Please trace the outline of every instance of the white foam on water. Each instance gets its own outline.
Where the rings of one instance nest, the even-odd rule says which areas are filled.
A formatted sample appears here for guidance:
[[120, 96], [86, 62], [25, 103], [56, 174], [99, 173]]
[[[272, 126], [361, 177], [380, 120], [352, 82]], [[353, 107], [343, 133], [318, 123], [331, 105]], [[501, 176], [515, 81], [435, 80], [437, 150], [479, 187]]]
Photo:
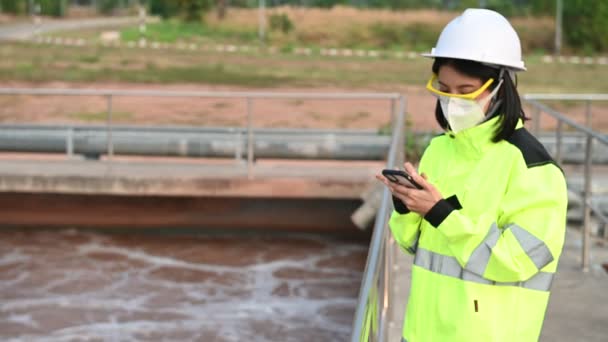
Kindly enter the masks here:
[[31, 258], [29, 256], [25, 254], [19, 249], [15, 249], [13, 250], [12, 250], [7, 253], [0, 255], [0, 266], [4, 266], [18, 263], [22, 263], [27, 261]]
[[21, 314], [11, 314], [7, 319], [7, 321], [24, 325], [32, 327], [38, 327], [38, 324], [32, 319], [31, 315], [27, 314], [19, 315]]
[[[16, 281], [0, 280], [0, 288], [19, 295], [5, 297], [0, 307], [0, 320], [4, 315], [12, 322], [23, 326], [22, 340], [53, 341], [99, 339], [113, 341], [165, 340], [260, 341], [344, 340], [352, 329], [349, 314], [353, 312], [357, 301], [351, 287], [358, 289], [362, 271], [339, 265], [319, 266], [324, 261], [363, 255], [366, 249], [363, 244], [342, 242], [318, 237], [297, 237], [295, 244], [285, 239], [275, 242], [269, 238], [253, 238], [249, 248], [247, 243], [239, 245], [248, 256], [252, 254], [251, 248], [256, 248], [251, 265], [234, 266], [229, 261], [224, 265], [188, 261], [179, 257], [181, 249], [179, 242], [160, 236], [167, 242], [160, 251], [144, 244], [132, 243], [128, 246], [119, 245], [109, 236], [71, 231], [66, 233], [34, 233], [26, 248], [12, 245], [9, 238], [0, 240], [0, 250], [12, 250], [0, 255], [0, 265], [23, 264], [24, 270]], [[296, 245], [298, 241], [313, 246], [308, 253], [278, 251], [280, 257], [272, 256], [272, 247], [284, 242]], [[54, 310], [58, 314], [77, 315], [74, 319], [58, 327], [49, 324], [38, 310]], [[27, 269], [52, 269], [43, 284], [33, 284]], [[172, 272], [201, 273], [203, 278], [171, 279], [172, 273], [157, 277], [155, 272], [168, 269]], [[2, 340], [15, 340], [16, 336], [0, 332]], [[205, 238], [193, 237], [203, 248], [207, 247]], [[59, 290], [72, 285], [75, 291]], [[93, 254], [99, 255], [94, 260], [88, 257]], [[212, 245], [208, 248], [224, 248]]]

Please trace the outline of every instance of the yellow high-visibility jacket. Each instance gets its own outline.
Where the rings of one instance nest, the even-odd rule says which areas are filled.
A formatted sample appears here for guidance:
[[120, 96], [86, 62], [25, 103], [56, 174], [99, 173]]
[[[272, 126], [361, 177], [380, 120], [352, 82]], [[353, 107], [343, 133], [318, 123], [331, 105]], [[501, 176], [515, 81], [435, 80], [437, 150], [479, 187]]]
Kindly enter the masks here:
[[395, 210], [392, 214], [389, 224], [394, 237], [403, 250], [415, 255], [412, 270], [411, 288], [403, 330], [403, 341], [412, 342], [500, 342], [517, 342], [538, 341], [549, 297], [550, 287], [564, 243], [567, 205], [567, 189], [563, 173], [539, 142], [520, 123], [510, 138], [494, 143], [492, 139], [498, 118], [486, 122], [456, 134], [448, 133], [433, 139], [420, 160], [419, 171], [427, 174], [429, 182], [439, 190], [443, 197], [424, 217], [409, 211], [401, 201], [395, 199]]

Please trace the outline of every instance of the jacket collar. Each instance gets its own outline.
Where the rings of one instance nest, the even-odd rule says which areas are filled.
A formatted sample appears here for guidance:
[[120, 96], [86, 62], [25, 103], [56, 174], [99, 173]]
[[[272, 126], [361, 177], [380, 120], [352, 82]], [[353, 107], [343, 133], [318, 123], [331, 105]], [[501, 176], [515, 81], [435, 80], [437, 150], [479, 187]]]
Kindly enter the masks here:
[[[492, 140], [497, 129], [500, 116], [497, 115], [490, 119], [468, 129], [455, 133], [451, 131], [447, 131], [446, 133], [451, 139], [456, 149], [457, 153], [473, 157], [477, 156], [480, 157], [482, 153], [494, 144]], [[520, 119], [517, 124], [516, 129], [523, 128], [523, 121]]]

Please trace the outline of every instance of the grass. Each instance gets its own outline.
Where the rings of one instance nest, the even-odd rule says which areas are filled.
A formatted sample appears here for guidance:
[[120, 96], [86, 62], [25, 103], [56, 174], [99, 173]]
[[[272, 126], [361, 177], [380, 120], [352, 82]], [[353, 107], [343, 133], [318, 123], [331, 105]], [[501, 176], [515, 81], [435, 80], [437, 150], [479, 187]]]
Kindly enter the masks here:
[[[291, 55], [235, 54], [211, 52], [204, 53], [187, 51], [145, 50], [122, 48], [40, 46], [20, 43], [7, 43], [0, 46], [0, 81], [13, 81], [48, 82], [52, 81], [83, 82], [104, 81], [142, 83], [195, 83], [257, 87], [275, 87], [292, 86], [305, 87], [334, 86], [352, 89], [389, 88], [395, 85], [423, 85], [429, 77], [431, 61], [424, 58], [402, 60], [347, 57], [299, 56]], [[591, 92], [608, 93], [608, 65], [544, 64], [539, 58], [534, 57], [526, 60], [529, 72], [521, 73], [519, 80], [521, 92]]]
[[[104, 111], [100, 112], [89, 112], [84, 111], [80, 112], [70, 113], [68, 116], [73, 119], [86, 122], [101, 122], [107, 120], [108, 113]], [[111, 113], [112, 119], [113, 122], [120, 121], [127, 121], [133, 119], [133, 114], [129, 112], [116, 111]]]
[[364, 111], [359, 111], [355, 113], [347, 113], [343, 115], [341, 115], [338, 121], [337, 125], [341, 128], [348, 128], [349, 124], [358, 120], [366, 118], [372, 115], [368, 112]]
[[138, 51], [93, 48], [87, 49], [80, 49], [50, 46], [34, 46], [18, 44], [0, 46], [0, 59], [4, 61], [0, 66], [0, 80], [17, 80], [35, 82], [59, 81], [80, 82], [104, 81], [146, 83], [194, 83], [217, 84], [269, 87], [291, 82], [291, 75], [284, 75], [280, 72], [266, 72], [253, 68], [241, 68], [241, 65], [223, 62], [223, 58], [214, 58], [207, 63], [194, 54], [176, 54], [175, 58], [169, 58], [173, 62], [168, 64], [163, 62], [167, 57], [161, 54], [143, 54]]
[[[313, 48], [349, 48], [426, 51], [434, 45], [441, 29], [460, 12], [425, 10], [394, 11], [379, 9], [360, 9], [342, 6], [336, 6], [330, 9], [282, 6], [266, 9], [268, 22], [271, 18], [279, 16], [288, 20], [294, 28], [288, 32], [282, 32], [279, 28], [273, 29], [269, 23], [266, 27], [265, 44], [276, 46], [282, 51], [291, 51], [295, 45]], [[112, 28], [112, 30], [120, 30], [122, 41], [139, 41], [142, 37], [148, 40], [172, 44], [177, 42], [207, 44], [225, 43], [234, 44], [261, 45], [258, 36], [258, 9], [229, 8], [227, 15], [223, 20], [219, 20], [214, 11], [210, 11], [206, 18], [200, 22], [183, 22], [176, 20], [170, 20], [147, 23], [146, 32], [142, 35], [137, 26], [125, 28]], [[529, 17], [519, 17], [511, 20], [520, 35], [524, 52], [529, 53], [541, 50], [548, 51], [552, 50], [555, 24], [552, 17], [533, 18]], [[57, 36], [99, 40], [100, 32], [111, 30], [107, 29], [89, 30], [56, 33]]]
[[[336, 6], [330, 9], [314, 8], [301, 8], [284, 6], [267, 9], [267, 18], [277, 15], [285, 15], [293, 25], [293, 30], [287, 34], [277, 30], [268, 32], [268, 43], [280, 46], [296, 45], [300, 46], [323, 47], [378, 48], [400, 45], [402, 49], [408, 46], [401, 45], [404, 41], [413, 48], [407, 34], [394, 39], [398, 33], [403, 32], [408, 28], [424, 24], [426, 29], [434, 34], [433, 40], [442, 28], [456, 13], [427, 10], [401, 11], [394, 11], [374, 9], [360, 9], [342, 6]], [[257, 9], [245, 9], [231, 8], [225, 20], [219, 20], [211, 12], [205, 19], [206, 25], [215, 30], [229, 32], [237, 29], [257, 33], [258, 23]], [[373, 29], [381, 25], [385, 30]]]
[[300, 106], [305, 103], [304, 102], [304, 101], [300, 99], [295, 99], [293, 100], [288, 100], [288, 103], [293, 106]]
[[190, 42], [203, 42], [211, 40], [221, 40], [239, 42], [250, 42], [257, 39], [257, 31], [253, 31], [242, 27], [212, 27], [198, 23], [183, 22], [175, 20], [168, 20], [146, 25], [146, 31], [143, 36], [137, 27], [126, 28], [121, 31], [121, 39], [125, 41], [137, 41], [143, 37], [151, 41], [167, 43], [172, 43], [181, 41]]
[[213, 108], [218, 109], [222, 109], [231, 107], [231, 105], [230, 103], [222, 102], [217, 102], [213, 104]]
[[311, 117], [312, 119], [317, 120], [317, 121], [322, 119], [323, 117], [323, 115], [317, 112], [311, 111], [309, 112], [307, 112], [307, 116]]
[[98, 55], [81, 55], [79, 58], [79, 59], [82, 63], [93, 64], [100, 62], [100, 56]]

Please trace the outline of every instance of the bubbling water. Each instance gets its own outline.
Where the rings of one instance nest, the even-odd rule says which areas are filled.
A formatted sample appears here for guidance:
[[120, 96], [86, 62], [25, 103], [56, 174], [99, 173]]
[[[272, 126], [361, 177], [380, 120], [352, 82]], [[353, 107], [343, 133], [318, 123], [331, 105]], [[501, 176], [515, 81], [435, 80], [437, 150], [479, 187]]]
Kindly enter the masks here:
[[344, 341], [349, 335], [367, 249], [365, 242], [326, 237], [298, 235], [287, 236], [118, 234], [105, 234], [77, 231], [9, 231], [0, 233], [0, 339], [8, 340], [62, 341], [66, 340], [93, 341], [161, 341]]

